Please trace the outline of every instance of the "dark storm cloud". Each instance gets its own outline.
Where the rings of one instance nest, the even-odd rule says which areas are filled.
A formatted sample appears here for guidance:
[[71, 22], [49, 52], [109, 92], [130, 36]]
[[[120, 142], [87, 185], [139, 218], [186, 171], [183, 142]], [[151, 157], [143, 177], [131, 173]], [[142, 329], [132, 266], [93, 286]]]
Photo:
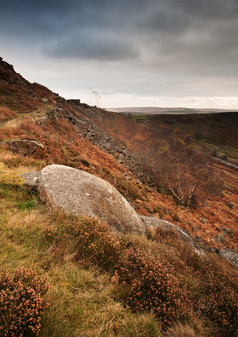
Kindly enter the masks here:
[[209, 60], [212, 55], [220, 52], [226, 57], [233, 60], [236, 56], [238, 29], [238, 0], [201, 0], [197, 1], [185, 0], [133, 0], [129, 1], [123, 0], [118, 1], [114, 0], [73, 0], [69, 1], [43, 0], [39, 1], [21, 0], [1, 0], [0, 28], [7, 30], [9, 35], [28, 40], [41, 45], [44, 52], [52, 57], [96, 59], [103, 61], [136, 58], [144, 49], [155, 57], [166, 54], [173, 59], [181, 56], [188, 61], [190, 54], [191, 60]]
[[2, 1], [0, 15], [0, 28], [12, 38], [16, 37], [32, 43], [41, 45], [44, 52], [50, 56], [71, 58], [85, 58], [103, 60], [114, 60], [130, 58], [138, 56], [138, 51], [136, 51], [132, 41], [122, 33], [130, 22], [124, 19], [135, 12], [135, 7], [132, 2], [124, 8], [119, 2], [105, 1], [73, 1], [30, 1], [25, 0], [21, 1]]
[[66, 38], [60, 39], [55, 43], [47, 48], [46, 51], [48, 55], [59, 58], [85, 59], [89, 60], [94, 59], [101, 61], [124, 60], [130, 58], [134, 58], [138, 56], [138, 51], [136, 51], [132, 44], [131, 44], [120, 37], [109, 34], [105, 32], [95, 33], [89, 33], [86, 32], [82, 33], [76, 34]]

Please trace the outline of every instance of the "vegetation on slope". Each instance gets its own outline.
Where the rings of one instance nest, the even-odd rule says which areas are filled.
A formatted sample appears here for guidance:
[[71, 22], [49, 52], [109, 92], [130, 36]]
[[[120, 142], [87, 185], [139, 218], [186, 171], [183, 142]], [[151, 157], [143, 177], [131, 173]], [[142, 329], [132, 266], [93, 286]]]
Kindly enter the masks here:
[[[176, 321], [191, 330], [196, 331], [199, 319], [201, 326], [202, 336], [231, 336], [237, 323], [235, 314], [237, 310], [237, 273], [228, 263], [220, 261], [212, 255], [206, 260], [198, 256], [186, 245], [182, 245], [176, 234], [166, 234], [158, 230], [148, 232], [147, 238], [128, 236], [123, 237], [112, 235], [107, 225], [90, 219], [65, 218], [59, 215], [53, 215], [41, 204], [36, 195], [30, 193], [23, 189], [19, 173], [39, 167], [39, 161], [27, 160], [23, 157], [24, 166], [10, 167], [2, 166], [1, 183], [1, 243], [0, 258], [2, 267], [9, 273], [17, 267], [34, 268], [40, 277], [48, 276], [50, 287], [47, 298], [50, 307], [45, 310], [39, 336], [109, 336], [158, 336]], [[19, 161], [19, 156], [12, 155], [12, 160], [15, 156]]]
[[[195, 150], [192, 141], [192, 134], [189, 129], [184, 132], [169, 125], [155, 124], [156, 131], [135, 123], [126, 116], [117, 116], [115, 120], [105, 119], [101, 125], [111, 134], [116, 134], [119, 139], [127, 143], [136, 158], [137, 166], [133, 169], [133, 173], [139, 173], [141, 181], [154, 187], [152, 193], [148, 192], [146, 197], [150, 199], [150, 205], [144, 200], [142, 204], [138, 199], [134, 205], [143, 215], [156, 214], [160, 217], [174, 223], [187, 230], [207, 245], [219, 248], [224, 247], [237, 250], [237, 242], [238, 236], [237, 225], [238, 211], [236, 205], [238, 200], [237, 191], [237, 169], [216, 162], [208, 155]], [[226, 232], [225, 228], [231, 231], [229, 236]], [[189, 204], [191, 207], [182, 207]], [[169, 195], [173, 196], [174, 202]], [[213, 129], [216, 130], [216, 124]]]
[[190, 136], [193, 146], [201, 151], [208, 153], [213, 156], [230, 162], [238, 165], [238, 154], [237, 150], [238, 142], [237, 132], [238, 122], [238, 112], [224, 112], [222, 113], [202, 113], [183, 115], [154, 115], [132, 116], [133, 120], [138, 122], [158, 133], [160, 132], [161, 127], [168, 127], [171, 129], [177, 129], [183, 132], [183, 134]]

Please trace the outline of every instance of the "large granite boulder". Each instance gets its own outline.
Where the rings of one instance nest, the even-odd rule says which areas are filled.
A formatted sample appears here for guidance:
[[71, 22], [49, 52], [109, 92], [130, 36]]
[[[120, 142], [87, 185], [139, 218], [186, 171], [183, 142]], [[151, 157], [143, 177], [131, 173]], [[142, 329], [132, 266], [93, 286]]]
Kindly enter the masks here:
[[140, 218], [132, 207], [122, 195], [110, 184], [102, 179], [83, 171], [66, 166], [60, 165], [50, 165], [43, 168], [41, 172], [33, 172], [24, 174], [25, 185], [31, 188], [36, 188], [43, 202], [47, 203], [52, 209], [63, 211], [66, 215], [86, 216], [95, 217], [107, 222], [114, 232], [143, 234], [144, 230], [144, 226]]
[[197, 244], [196, 244], [191, 236], [185, 232], [179, 227], [165, 220], [160, 219], [155, 217], [141, 216], [141, 218], [145, 226], [154, 228], [158, 227], [164, 230], [169, 231], [173, 231], [177, 233], [181, 239], [182, 240], [186, 242], [193, 248], [196, 253], [202, 256], [205, 256], [205, 254]]

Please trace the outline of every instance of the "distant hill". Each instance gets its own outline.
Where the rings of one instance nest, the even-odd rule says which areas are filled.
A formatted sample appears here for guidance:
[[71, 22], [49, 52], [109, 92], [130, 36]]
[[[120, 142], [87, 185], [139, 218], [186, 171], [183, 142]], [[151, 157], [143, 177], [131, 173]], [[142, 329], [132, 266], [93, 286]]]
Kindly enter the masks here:
[[157, 107], [120, 107], [118, 108], [108, 108], [109, 111], [113, 111], [113, 112], [129, 114], [135, 115], [154, 114], [201, 114], [214, 113], [233, 112], [237, 110], [225, 109], [202, 109], [186, 108], [182, 107], [174, 108], [167, 107], [169, 108]]

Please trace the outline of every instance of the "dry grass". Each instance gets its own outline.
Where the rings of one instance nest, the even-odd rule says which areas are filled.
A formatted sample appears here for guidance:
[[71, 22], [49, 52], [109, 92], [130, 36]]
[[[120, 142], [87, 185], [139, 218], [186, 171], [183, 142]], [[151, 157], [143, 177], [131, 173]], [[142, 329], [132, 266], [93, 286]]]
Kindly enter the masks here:
[[[0, 149], [0, 163], [2, 162], [8, 169], [15, 168], [15, 173], [19, 175], [23, 173], [35, 170], [39, 170], [45, 166], [45, 160], [43, 159], [37, 159], [19, 154], [17, 154], [7, 150], [7, 149], [3, 147], [1, 148]], [[19, 173], [18, 171], [19, 168]]]
[[189, 322], [183, 324], [179, 322], [178, 323], [174, 323], [173, 326], [168, 329], [166, 335], [168, 337], [210, 337], [214, 335], [212, 329], [209, 325], [209, 324], [205, 319], [201, 317], [199, 318], [193, 317], [193, 319]]

